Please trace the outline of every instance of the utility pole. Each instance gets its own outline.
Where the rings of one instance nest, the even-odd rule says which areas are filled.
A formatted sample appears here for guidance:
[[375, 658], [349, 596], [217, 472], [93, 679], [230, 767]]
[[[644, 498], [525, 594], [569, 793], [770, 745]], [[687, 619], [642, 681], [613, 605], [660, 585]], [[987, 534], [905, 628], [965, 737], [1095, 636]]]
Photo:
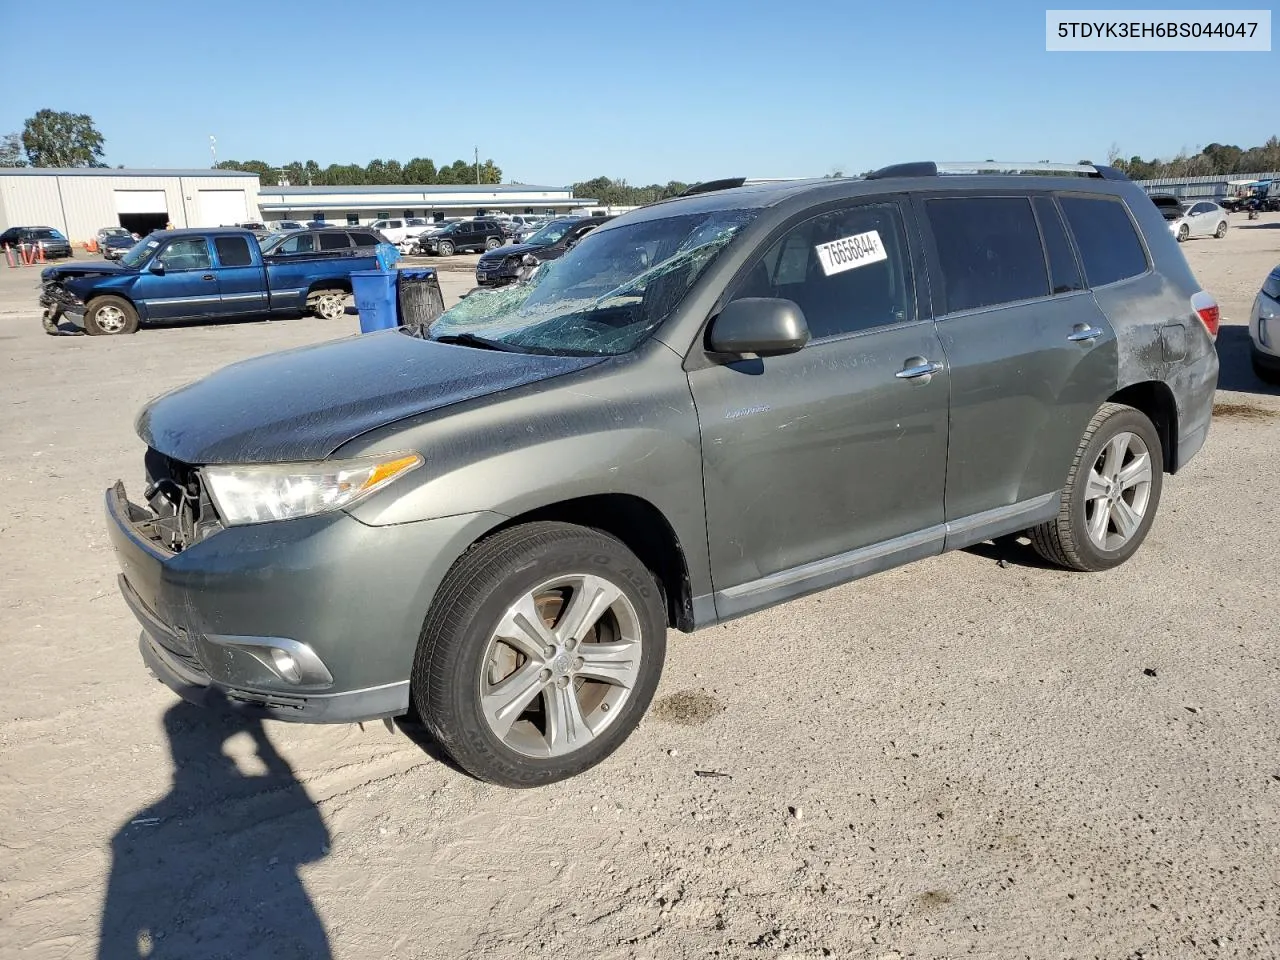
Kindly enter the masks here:
[[216, 151], [216, 138], [212, 135], [209, 136], [212, 164], [212, 168], [217, 168]]
[[476, 181], [477, 185], [481, 184], [480, 183], [480, 167], [478, 157], [478, 145], [475, 149], [475, 159]]

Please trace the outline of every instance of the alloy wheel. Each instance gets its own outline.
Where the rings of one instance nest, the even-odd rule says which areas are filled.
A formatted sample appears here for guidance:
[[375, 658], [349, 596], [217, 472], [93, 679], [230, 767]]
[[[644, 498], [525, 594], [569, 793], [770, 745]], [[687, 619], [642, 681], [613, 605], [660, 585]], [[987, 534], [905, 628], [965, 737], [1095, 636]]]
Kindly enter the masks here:
[[117, 334], [123, 331], [127, 323], [127, 319], [124, 313], [120, 308], [113, 305], [106, 305], [99, 308], [95, 316], [96, 324], [102, 332], [108, 334]]
[[484, 653], [479, 688], [482, 713], [489, 728], [508, 748], [530, 757], [557, 757], [580, 750], [601, 735], [621, 713], [639, 679], [642, 653], [640, 617], [625, 593], [607, 579], [589, 574], [569, 574], [544, 583], [527, 592], [510, 605], [490, 637]]
[[1122, 432], [1115, 435], [1103, 448], [1090, 469], [1085, 487], [1085, 520], [1089, 538], [1098, 549], [1113, 551], [1120, 549], [1136, 534], [1142, 524], [1150, 498], [1153, 464], [1146, 443], [1133, 432]]

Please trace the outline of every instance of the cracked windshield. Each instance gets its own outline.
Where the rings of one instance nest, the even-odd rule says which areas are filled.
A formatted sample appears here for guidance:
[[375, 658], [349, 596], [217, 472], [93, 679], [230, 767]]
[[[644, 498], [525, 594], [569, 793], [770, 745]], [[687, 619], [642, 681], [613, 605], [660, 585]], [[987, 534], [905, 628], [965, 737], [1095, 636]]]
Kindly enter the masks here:
[[590, 233], [560, 259], [543, 264], [531, 280], [497, 290], [474, 293], [438, 318], [427, 330], [431, 339], [499, 350], [568, 355], [616, 355], [633, 349], [669, 316], [703, 271], [757, 213], [753, 210], [719, 210], [643, 221], [627, 226], [599, 229]]

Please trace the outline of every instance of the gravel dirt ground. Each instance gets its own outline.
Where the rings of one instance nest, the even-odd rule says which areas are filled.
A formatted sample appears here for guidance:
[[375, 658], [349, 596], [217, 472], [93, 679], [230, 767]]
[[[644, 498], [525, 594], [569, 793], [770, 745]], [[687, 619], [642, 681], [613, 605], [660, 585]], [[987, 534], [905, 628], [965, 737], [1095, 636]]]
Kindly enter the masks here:
[[[1200, 279], [1223, 303], [1221, 414], [1201, 455], [1165, 487], [1161, 511], [1145, 547], [1124, 568], [1094, 576], [1048, 570], [1020, 543], [989, 544], [874, 577], [692, 636], [673, 634], [656, 707], [618, 754], [583, 777], [530, 793], [477, 784], [443, 763], [416, 731], [376, 724], [326, 727], [242, 723], [184, 705], [145, 672], [136, 650], [137, 627], [117, 593], [100, 494], [117, 477], [137, 487], [143, 450], [132, 423], [146, 399], [243, 357], [356, 332], [355, 316], [151, 330], [124, 338], [46, 337], [36, 319], [33, 272], [0, 271], [0, 476], [8, 501], [0, 516], [0, 957], [349, 958], [398, 957], [730, 958], [1108, 958], [1267, 957], [1280, 955], [1280, 651], [1277, 639], [1280, 395], [1249, 372], [1244, 321], [1258, 285], [1280, 258], [1280, 214], [1183, 248]], [[450, 300], [470, 286], [465, 271], [443, 274]]]

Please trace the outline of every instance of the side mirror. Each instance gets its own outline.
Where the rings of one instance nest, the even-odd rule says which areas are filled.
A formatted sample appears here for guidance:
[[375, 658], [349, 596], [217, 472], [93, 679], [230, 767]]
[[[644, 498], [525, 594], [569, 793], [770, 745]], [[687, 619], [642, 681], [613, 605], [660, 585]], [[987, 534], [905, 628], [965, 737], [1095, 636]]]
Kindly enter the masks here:
[[708, 348], [715, 353], [738, 355], [749, 354], [765, 356], [796, 352], [805, 346], [811, 337], [802, 309], [794, 301], [771, 298], [744, 298], [730, 302], [712, 322], [708, 336]]
[[164, 264], [161, 260], [156, 259], [148, 267], [149, 272], [158, 275], [163, 275], [165, 272], [165, 268]]

